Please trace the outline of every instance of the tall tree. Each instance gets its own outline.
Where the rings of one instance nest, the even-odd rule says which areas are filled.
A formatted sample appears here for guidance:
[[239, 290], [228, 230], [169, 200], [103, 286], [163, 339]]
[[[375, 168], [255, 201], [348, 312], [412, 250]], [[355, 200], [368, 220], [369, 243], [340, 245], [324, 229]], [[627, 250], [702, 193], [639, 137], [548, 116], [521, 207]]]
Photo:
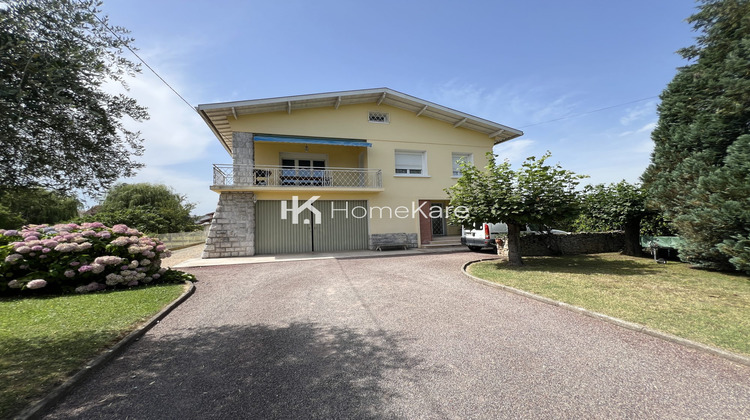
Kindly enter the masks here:
[[488, 153], [489, 163], [483, 172], [468, 163], [462, 164], [462, 175], [454, 186], [447, 189], [453, 207], [463, 206], [467, 212], [448, 212], [452, 223], [468, 226], [483, 223], [506, 223], [508, 227], [508, 256], [510, 265], [519, 266], [523, 264], [520, 248], [520, 231], [527, 224], [552, 226], [575, 217], [578, 207], [578, 193], [575, 189], [581, 179], [586, 177], [563, 169], [559, 164], [552, 166], [545, 163], [550, 156], [549, 152], [537, 160], [534, 156], [526, 159], [519, 170], [514, 171], [508, 161], [498, 164], [492, 154]]
[[141, 134], [126, 129], [122, 122], [126, 116], [140, 122], [148, 117], [147, 111], [133, 99], [122, 94], [114, 95], [106, 92], [102, 85], [108, 81], [122, 82], [124, 76], [139, 72], [138, 66], [121, 55], [133, 43], [124, 28], [108, 25], [106, 17], [100, 17], [99, 0], [11, 0], [5, 2], [6, 7], [0, 10], [0, 136], [3, 146], [0, 150], [0, 184], [4, 188], [38, 186], [60, 190], [81, 189], [91, 192], [103, 191], [121, 177], [131, 176], [141, 165], [132, 159], [143, 153]]
[[702, 0], [698, 13], [687, 19], [700, 34], [695, 45], [678, 51], [691, 62], [680, 70], [662, 94], [659, 109], [659, 121], [652, 135], [655, 145], [651, 163], [643, 175], [643, 181], [654, 201], [673, 222], [686, 244], [680, 251], [681, 259], [696, 265], [716, 269], [732, 269], [731, 254], [737, 237], [747, 237], [750, 232], [750, 218], [748, 214], [735, 211], [735, 207], [748, 204], [731, 192], [747, 189], [748, 176], [726, 177], [720, 175], [734, 170], [726, 167], [746, 154], [743, 137], [750, 134], [750, 30], [750, 0]]
[[628, 183], [624, 180], [616, 184], [601, 184], [584, 187], [581, 212], [573, 225], [577, 231], [592, 231], [623, 230], [625, 234], [625, 243], [623, 251], [625, 255], [637, 256], [641, 254], [640, 240], [641, 228], [641, 220], [654, 212], [646, 208], [646, 196], [644, 190], [639, 186]]
[[77, 198], [55, 191], [51, 191], [36, 187], [34, 188], [18, 188], [11, 191], [0, 192], [0, 205], [6, 208], [9, 214], [18, 216], [15, 218], [9, 217], [2, 228], [17, 228], [25, 224], [53, 224], [70, 220], [78, 216], [78, 211], [81, 204]]
[[195, 205], [186, 201], [186, 197], [176, 193], [165, 185], [144, 183], [128, 184], [122, 183], [114, 186], [107, 194], [101, 204], [99, 211], [93, 215], [82, 217], [80, 221], [99, 221], [109, 225], [122, 223], [148, 233], [167, 233], [194, 230], [198, 228], [190, 214]]

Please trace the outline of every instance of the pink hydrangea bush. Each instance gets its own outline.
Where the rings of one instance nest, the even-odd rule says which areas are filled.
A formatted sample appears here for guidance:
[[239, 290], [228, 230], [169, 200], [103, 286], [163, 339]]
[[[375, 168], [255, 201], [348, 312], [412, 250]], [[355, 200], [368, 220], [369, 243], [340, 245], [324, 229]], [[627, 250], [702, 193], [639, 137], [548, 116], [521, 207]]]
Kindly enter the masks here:
[[171, 253], [161, 241], [147, 236], [125, 225], [106, 226], [101, 223], [82, 223], [84, 224], [32, 225], [26, 226], [21, 230], [0, 230], [0, 294], [16, 294], [34, 290], [84, 293], [107, 289], [129, 287], [158, 282], [182, 281], [186, 275], [161, 268], [161, 259], [169, 257]]

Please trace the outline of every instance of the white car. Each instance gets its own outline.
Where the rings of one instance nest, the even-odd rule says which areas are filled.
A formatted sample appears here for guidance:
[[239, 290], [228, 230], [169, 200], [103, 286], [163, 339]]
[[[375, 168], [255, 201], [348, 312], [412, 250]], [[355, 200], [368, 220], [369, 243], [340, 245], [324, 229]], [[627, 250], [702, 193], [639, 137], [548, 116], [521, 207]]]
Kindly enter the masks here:
[[[478, 251], [485, 248], [496, 248], [495, 239], [500, 236], [506, 236], [508, 232], [507, 224], [503, 223], [498, 223], [494, 224], [488, 223], [484, 223], [477, 229], [468, 229], [462, 227], [461, 244], [466, 246], [473, 251]], [[533, 230], [528, 224], [521, 233], [545, 233], [547, 230], [542, 231], [538, 230]], [[548, 231], [554, 234], [568, 234], [570, 232], [554, 229]]]

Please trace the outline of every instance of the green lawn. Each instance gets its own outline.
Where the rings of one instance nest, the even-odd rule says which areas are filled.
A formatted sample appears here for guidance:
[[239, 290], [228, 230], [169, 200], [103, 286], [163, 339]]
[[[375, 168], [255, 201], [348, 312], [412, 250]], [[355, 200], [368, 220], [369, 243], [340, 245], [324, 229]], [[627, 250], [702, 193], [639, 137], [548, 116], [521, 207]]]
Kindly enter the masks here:
[[0, 299], [0, 418], [6, 418], [17, 412], [64, 380], [91, 359], [177, 298], [184, 290], [184, 284], [170, 284], [127, 290], [77, 295], [17, 299], [6, 298]]
[[699, 270], [680, 263], [656, 264], [653, 259], [628, 257], [617, 254], [588, 255], [553, 257], [524, 257], [525, 266], [516, 268], [490, 261], [470, 265], [468, 270], [472, 275], [628, 321], [640, 324], [678, 336], [750, 356], [750, 277]]

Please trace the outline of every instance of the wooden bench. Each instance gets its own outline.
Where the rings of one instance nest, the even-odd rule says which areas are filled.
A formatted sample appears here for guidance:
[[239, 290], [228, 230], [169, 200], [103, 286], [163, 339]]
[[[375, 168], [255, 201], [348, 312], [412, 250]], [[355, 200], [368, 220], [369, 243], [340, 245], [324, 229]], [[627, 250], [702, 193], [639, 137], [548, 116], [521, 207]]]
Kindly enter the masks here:
[[382, 251], [385, 249], [389, 250], [392, 249], [400, 249], [407, 250], [409, 246], [408, 234], [404, 233], [398, 233], [390, 235], [393, 236], [393, 240], [389, 240], [387, 243], [380, 238], [372, 243], [372, 244], [376, 251]]

